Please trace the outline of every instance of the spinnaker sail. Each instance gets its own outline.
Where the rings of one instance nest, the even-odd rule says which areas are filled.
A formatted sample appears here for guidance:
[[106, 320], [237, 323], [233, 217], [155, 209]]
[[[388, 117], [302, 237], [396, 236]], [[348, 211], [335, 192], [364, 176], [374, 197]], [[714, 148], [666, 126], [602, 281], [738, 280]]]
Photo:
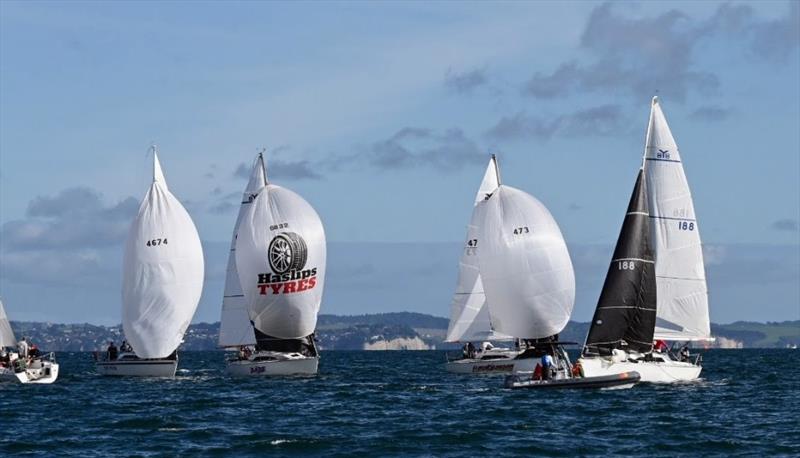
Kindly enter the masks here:
[[290, 190], [273, 184], [268, 184], [259, 189], [254, 201], [245, 210], [240, 222], [235, 248], [236, 265], [250, 320], [255, 329], [269, 338], [280, 339], [296, 339], [308, 337], [315, 329], [323, 292], [326, 262], [326, 245], [324, 229], [317, 213], [302, 197]]
[[525, 339], [536, 339], [554, 336], [564, 329], [572, 312], [575, 296], [575, 280], [573, 268], [567, 247], [559, 228], [551, 214], [542, 203], [527, 193], [506, 185], [501, 185], [480, 205], [485, 205], [482, 222], [478, 225], [478, 238], [480, 242], [479, 267], [493, 328], [499, 333]]
[[203, 286], [204, 274], [204, 261], [200, 239], [194, 224], [185, 209], [168, 189], [155, 149], [153, 153], [153, 181], [144, 198], [129, 231], [123, 262], [122, 309], [122, 321], [125, 336], [139, 358], [166, 358], [178, 348], [196, 310]]

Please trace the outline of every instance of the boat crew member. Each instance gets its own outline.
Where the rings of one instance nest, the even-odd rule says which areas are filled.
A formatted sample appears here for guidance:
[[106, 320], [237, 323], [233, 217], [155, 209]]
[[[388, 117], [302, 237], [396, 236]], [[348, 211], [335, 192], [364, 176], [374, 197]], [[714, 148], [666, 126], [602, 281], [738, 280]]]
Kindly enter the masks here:
[[688, 361], [690, 358], [690, 352], [688, 346], [689, 345], [685, 345], [681, 348], [680, 353], [680, 357], [681, 361]]
[[108, 360], [111, 361], [116, 360], [118, 355], [118, 350], [113, 341], [110, 341], [107, 350], [108, 356]]
[[658, 352], [663, 352], [668, 350], [668, 346], [664, 340], [659, 339], [655, 342], [654, 346], [654, 350]]
[[22, 337], [22, 338], [18, 343], [18, 353], [20, 358], [27, 358], [28, 356], [29, 346], [26, 337]]
[[551, 377], [551, 370], [553, 363], [553, 358], [548, 352], [542, 356], [541, 360], [542, 370], [542, 380], [549, 380]]
[[468, 342], [467, 345], [467, 349], [468, 355], [467, 353], [468, 358], [474, 358], [475, 356], [475, 350], [476, 350], [472, 342]]

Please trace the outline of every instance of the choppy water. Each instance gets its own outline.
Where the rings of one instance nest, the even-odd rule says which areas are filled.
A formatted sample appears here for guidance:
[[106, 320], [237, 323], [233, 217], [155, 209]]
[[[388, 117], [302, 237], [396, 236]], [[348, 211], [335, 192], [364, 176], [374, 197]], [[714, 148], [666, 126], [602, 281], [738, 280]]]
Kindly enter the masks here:
[[443, 371], [444, 352], [324, 352], [317, 378], [230, 378], [224, 374], [221, 352], [182, 352], [178, 377], [172, 380], [107, 378], [95, 375], [89, 353], [60, 353], [61, 377], [51, 386], [0, 384], [1, 455], [109, 456], [113, 455], [168, 456], [354, 455], [388, 456], [574, 455], [721, 456], [800, 456], [800, 350], [717, 350], [706, 352], [703, 381], [681, 386], [637, 386], [630, 390], [604, 391], [511, 391], [502, 388], [502, 376], [457, 376]]

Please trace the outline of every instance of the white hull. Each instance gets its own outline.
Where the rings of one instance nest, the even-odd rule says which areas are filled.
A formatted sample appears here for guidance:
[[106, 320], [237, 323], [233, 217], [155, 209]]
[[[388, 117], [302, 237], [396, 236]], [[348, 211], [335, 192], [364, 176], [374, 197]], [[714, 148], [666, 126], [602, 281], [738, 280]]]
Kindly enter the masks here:
[[265, 353], [259, 353], [253, 356], [249, 359], [241, 360], [233, 360], [227, 362], [227, 372], [232, 375], [237, 376], [276, 376], [299, 375], [316, 375], [318, 371], [319, 356], [313, 357], [303, 356], [295, 353], [291, 354], [272, 352]]
[[504, 354], [505, 357], [486, 359], [463, 358], [458, 360], [448, 361], [445, 366], [446, 370], [451, 373], [468, 374], [506, 374], [518, 372], [526, 372], [533, 371], [537, 362], [536, 358], [513, 359], [522, 352], [509, 351]]
[[177, 369], [177, 360], [131, 360], [127, 361], [96, 362], [96, 369], [98, 374], [109, 376], [124, 376], [147, 377], [174, 377]]
[[634, 371], [639, 373], [641, 377], [640, 382], [651, 383], [672, 383], [697, 380], [703, 367], [689, 362], [676, 361], [665, 357], [663, 361], [631, 361], [627, 359], [619, 360], [621, 358], [603, 357], [583, 357], [578, 359], [585, 377], [591, 377], [611, 375]]
[[25, 384], [50, 384], [56, 381], [59, 373], [59, 365], [53, 362], [36, 360], [24, 371], [16, 373], [11, 369], [7, 368], [0, 368], [0, 382], [17, 382]]

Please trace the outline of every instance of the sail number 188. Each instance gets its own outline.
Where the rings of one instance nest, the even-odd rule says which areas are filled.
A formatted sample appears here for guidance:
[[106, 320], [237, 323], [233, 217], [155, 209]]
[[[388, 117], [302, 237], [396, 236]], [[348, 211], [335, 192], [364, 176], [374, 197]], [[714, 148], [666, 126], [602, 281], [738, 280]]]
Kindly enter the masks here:
[[695, 223], [694, 222], [680, 221], [679, 220], [678, 225], [679, 230], [684, 230], [693, 231], [695, 227]]

